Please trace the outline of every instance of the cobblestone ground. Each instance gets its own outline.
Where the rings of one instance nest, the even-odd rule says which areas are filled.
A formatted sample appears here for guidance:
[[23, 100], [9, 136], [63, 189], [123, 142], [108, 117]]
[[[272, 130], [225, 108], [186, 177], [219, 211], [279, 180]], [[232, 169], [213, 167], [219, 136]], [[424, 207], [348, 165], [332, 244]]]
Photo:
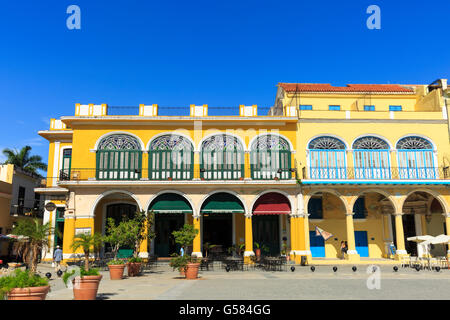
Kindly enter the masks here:
[[[353, 272], [350, 266], [339, 266], [337, 272], [332, 271], [332, 266], [317, 266], [315, 272], [311, 272], [310, 268], [297, 266], [294, 272], [288, 271], [279, 272], [249, 271], [233, 271], [227, 272], [216, 266], [214, 271], [201, 271], [197, 280], [187, 280], [183, 279], [167, 265], [160, 264], [151, 271], [145, 272], [140, 276], [111, 281], [108, 272], [102, 272], [103, 277], [98, 292], [98, 299], [147, 300], [181, 300], [185, 299], [196, 300], [274, 300], [281, 299], [285, 300], [356, 299], [371, 300], [426, 299], [450, 299], [450, 270], [432, 271], [419, 271], [399, 268], [399, 272], [394, 272], [392, 266], [381, 266], [379, 273], [367, 273], [368, 265], [359, 265], [357, 271]], [[50, 265], [40, 265], [38, 269], [41, 273], [52, 272], [51, 291], [47, 296], [47, 300], [70, 300], [74, 297], [72, 290], [65, 288], [61, 278], [57, 277]]]

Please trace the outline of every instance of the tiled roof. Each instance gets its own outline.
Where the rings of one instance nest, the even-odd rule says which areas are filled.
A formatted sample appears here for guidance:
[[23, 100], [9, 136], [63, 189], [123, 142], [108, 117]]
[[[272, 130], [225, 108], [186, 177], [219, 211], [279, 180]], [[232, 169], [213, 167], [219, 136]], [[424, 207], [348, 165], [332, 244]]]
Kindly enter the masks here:
[[299, 83], [279, 83], [279, 86], [283, 88], [286, 92], [296, 92], [294, 91], [303, 92], [342, 92], [346, 93], [359, 92], [365, 92], [394, 93], [400, 92], [403, 93], [414, 93], [414, 89], [407, 88], [399, 85], [391, 84], [349, 84], [344, 87], [333, 86], [330, 84]]

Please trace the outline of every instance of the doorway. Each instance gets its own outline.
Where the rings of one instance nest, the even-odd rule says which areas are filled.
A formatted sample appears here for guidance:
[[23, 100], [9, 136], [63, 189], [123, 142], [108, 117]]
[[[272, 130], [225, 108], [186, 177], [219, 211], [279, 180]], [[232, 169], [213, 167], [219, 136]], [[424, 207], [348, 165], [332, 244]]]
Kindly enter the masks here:
[[155, 253], [158, 257], [169, 257], [171, 254], [180, 252], [180, 245], [175, 242], [175, 239], [172, 233], [182, 228], [184, 224], [184, 214], [174, 213], [160, 213], [155, 215], [155, 232], [156, 236], [154, 241], [155, 245], [154, 249]]
[[232, 232], [233, 228], [232, 223], [232, 213], [223, 213], [217, 212], [215, 213], [207, 213], [203, 214], [203, 243], [208, 243], [216, 246], [213, 251], [219, 254], [228, 254], [227, 250], [233, 245], [232, 236]]
[[415, 222], [415, 215], [413, 214], [405, 214], [402, 216], [404, 233], [405, 250], [412, 256], [417, 256], [417, 243], [412, 241], [408, 241], [407, 238], [409, 237], [413, 237], [417, 235], [416, 231]]
[[[259, 244], [261, 249], [261, 253], [267, 255], [276, 256], [280, 254], [280, 244], [279, 221], [279, 215], [255, 215], [252, 217], [253, 229], [253, 238], [255, 242]], [[263, 246], [267, 248], [268, 251], [264, 252]]]

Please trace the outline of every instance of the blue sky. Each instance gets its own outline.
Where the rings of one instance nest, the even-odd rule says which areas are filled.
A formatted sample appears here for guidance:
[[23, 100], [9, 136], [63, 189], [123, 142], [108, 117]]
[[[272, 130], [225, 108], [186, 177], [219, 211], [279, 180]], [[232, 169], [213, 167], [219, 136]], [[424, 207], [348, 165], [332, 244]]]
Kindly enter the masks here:
[[[78, 0], [30, 1], [2, 1], [0, 8], [0, 104], [2, 119], [0, 130], [0, 148], [18, 148], [27, 144], [47, 161], [48, 143], [36, 133], [49, 128], [49, 118], [73, 114], [75, 103], [107, 103], [114, 106], [136, 106], [140, 103], [188, 108], [191, 103], [216, 106], [236, 107], [240, 104], [256, 104], [266, 108], [274, 103], [277, 82], [314, 82], [341, 85], [348, 83], [429, 83], [438, 78], [448, 78], [450, 73], [449, 18], [450, 4], [449, 0], [438, 0], [428, 5], [424, 1], [388, 0], [255, 1], [251, 0], [229, 1], [112, 1]], [[69, 30], [66, 26], [67, 6], [77, 4], [81, 10], [81, 30]], [[381, 30], [368, 30], [366, 8], [373, 3], [381, 8]]]

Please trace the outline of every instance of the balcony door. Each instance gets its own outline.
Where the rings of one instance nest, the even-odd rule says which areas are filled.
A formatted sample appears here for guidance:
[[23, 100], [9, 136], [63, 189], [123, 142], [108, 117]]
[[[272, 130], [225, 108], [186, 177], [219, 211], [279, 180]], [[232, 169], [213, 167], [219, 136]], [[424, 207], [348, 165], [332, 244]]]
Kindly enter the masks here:
[[431, 142], [423, 138], [414, 136], [410, 136], [399, 140], [397, 144], [399, 171], [399, 179], [438, 179], [438, 174], [437, 169], [435, 166], [434, 151]]
[[346, 164], [346, 148], [344, 143], [340, 140], [336, 138], [328, 136], [324, 136], [313, 139], [308, 145], [309, 151], [309, 179], [346, 179], [347, 175]]
[[355, 179], [391, 179], [390, 165], [389, 146], [387, 142], [377, 137], [368, 136], [357, 139], [353, 144], [354, 165], [355, 175]]

